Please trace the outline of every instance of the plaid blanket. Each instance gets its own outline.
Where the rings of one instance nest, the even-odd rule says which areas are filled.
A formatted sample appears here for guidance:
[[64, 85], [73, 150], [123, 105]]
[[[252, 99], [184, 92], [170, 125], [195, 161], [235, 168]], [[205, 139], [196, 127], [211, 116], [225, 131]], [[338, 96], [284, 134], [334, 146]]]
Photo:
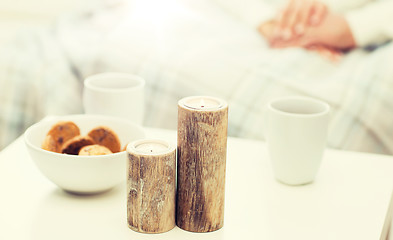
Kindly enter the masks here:
[[85, 77], [98, 72], [115, 71], [134, 73], [146, 79], [146, 99], [145, 126], [177, 129], [177, 102], [180, 98], [191, 95], [211, 95], [226, 99], [229, 104], [229, 136], [263, 139], [264, 111], [267, 101], [280, 96], [295, 95], [311, 96], [328, 102], [333, 109], [328, 142], [329, 147], [351, 150], [388, 154], [393, 154], [393, 128], [390, 124], [393, 118], [393, 69], [388, 64], [393, 61], [393, 44], [388, 44], [371, 51], [360, 49], [348, 52], [339, 63], [332, 63], [314, 53], [301, 49], [272, 50], [255, 30], [218, 6], [204, 1], [187, 1], [183, 4], [172, 5], [163, 11], [166, 5], [157, 6], [156, 10], [148, 11], [149, 5], [147, 0], [129, 7], [117, 6], [63, 17], [49, 30], [31, 32], [8, 47], [0, 57], [0, 146], [4, 146], [23, 132], [25, 128], [48, 114], [82, 113], [81, 94], [82, 82]]
[[82, 87], [67, 57], [52, 34], [47, 30], [36, 30], [32, 31], [28, 31], [18, 36], [15, 40], [0, 51], [0, 149], [5, 146], [23, 133], [26, 128], [49, 114], [56, 115], [60, 115], [70, 113], [77, 113], [82, 111], [81, 102], [81, 91]]

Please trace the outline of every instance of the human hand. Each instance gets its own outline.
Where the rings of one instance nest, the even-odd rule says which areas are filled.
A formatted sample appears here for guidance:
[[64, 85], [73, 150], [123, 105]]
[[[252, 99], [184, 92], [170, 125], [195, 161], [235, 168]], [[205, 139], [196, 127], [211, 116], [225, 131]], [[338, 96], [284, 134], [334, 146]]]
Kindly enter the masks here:
[[293, 47], [306, 47], [314, 45], [323, 45], [331, 48], [344, 49], [355, 48], [356, 44], [350, 28], [346, 20], [343, 16], [336, 14], [328, 13], [323, 20], [318, 26], [314, 27], [309, 27], [305, 33], [301, 36], [287, 40], [279, 39], [280, 40], [273, 39], [269, 41], [272, 47], [278, 48]]
[[264, 22], [259, 25], [258, 28], [259, 33], [267, 39], [270, 44], [273, 40], [273, 32], [277, 24], [275, 20], [270, 20], [265, 22]]
[[320, 24], [326, 15], [328, 11], [327, 6], [323, 3], [319, 1], [311, 0], [289, 0], [285, 7], [279, 12], [276, 18], [277, 25], [274, 30], [273, 40], [289, 40], [304, 33], [308, 26], [316, 26]]
[[[322, 45], [318, 44], [320, 45], [313, 45], [305, 46], [306, 49], [315, 52], [320, 55], [328, 59], [333, 62], [336, 62], [340, 60], [343, 54], [341, 53], [343, 52], [338, 49], [334, 49], [336, 48], [329, 47]], [[261, 24], [258, 28], [259, 32], [270, 42], [273, 38], [273, 30], [275, 27], [276, 22], [274, 20], [270, 20]]]

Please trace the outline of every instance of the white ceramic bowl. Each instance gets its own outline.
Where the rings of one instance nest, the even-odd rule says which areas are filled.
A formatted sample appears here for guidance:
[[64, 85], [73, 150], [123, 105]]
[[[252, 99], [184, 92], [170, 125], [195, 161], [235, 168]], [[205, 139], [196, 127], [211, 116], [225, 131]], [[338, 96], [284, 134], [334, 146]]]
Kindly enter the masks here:
[[125, 151], [108, 155], [92, 156], [83, 156], [62, 154], [43, 150], [41, 146], [47, 133], [53, 125], [59, 121], [72, 121], [78, 125], [81, 131], [81, 135], [85, 135], [92, 129], [97, 126], [103, 125], [109, 127], [115, 131], [119, 137], [122, 147], [128, 143], [135, 140], [144, 138], [145, 134], [142, 127], [123, 119], [106, 116], [94, 115], [67, 115], [47, 118], [33, 125], [27, 129], [24, 135], [24, 139], [30, 155], [41, 172], [50, 180], [61, 188], [70, 192], [88, 194], [102, 192], [108, 190], [126, 180], [126, 165], [127, 157]]

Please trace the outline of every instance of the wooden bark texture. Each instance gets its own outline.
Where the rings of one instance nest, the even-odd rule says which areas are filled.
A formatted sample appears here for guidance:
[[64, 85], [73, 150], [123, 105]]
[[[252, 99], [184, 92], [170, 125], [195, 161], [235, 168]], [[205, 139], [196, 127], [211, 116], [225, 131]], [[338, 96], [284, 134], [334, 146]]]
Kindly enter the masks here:
[[219, 110], [203, 111], [187, 108], [179, 104], [178, 111], [178, 174], [177, 205], [176, 222], [179, 227], [185, 230], [195, 232], [209, 232], [217, 230], [223, 226], [224, 214], [225, 184], [226, 154], [227, 141], [228, 109], [227, 105]]
[[171, 230], [175, 225], [175, 221], [176, 181], [176, 153], [174, 149], [173, 151], [164, 155], [139, 155], [136, 153], [128, 153], [128, 175], [127, 188], [128, 192], [127, 207], [127, 218], [129, 228], [135, 231], [145, 233], [161, 233]]

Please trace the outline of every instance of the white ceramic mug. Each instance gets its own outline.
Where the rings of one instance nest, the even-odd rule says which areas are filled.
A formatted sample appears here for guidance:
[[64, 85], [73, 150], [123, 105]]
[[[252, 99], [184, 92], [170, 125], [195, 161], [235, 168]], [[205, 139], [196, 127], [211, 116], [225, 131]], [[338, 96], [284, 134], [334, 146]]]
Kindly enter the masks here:
[[286, 184], [293, 185], [298, 185], [310, 183], [314, 180], [319, 168], [323, 155], [326, 143], [327, 137], [328, 124], [330, 116], [330, 108], [328, 104], [318, 100], [306, 97], [284, 97], [270, 102], [267, 107], [266, 139], [274, 173], [277, 180]]
[[124, 118], [142, 126], [144, 113], [144, 92], [145, 80], [139, 76], [123, 73], [103, 73], [91, 76], [85, 79], [84, 83], [83, 102], [85, 113], [90, 114], [110, 115]]

